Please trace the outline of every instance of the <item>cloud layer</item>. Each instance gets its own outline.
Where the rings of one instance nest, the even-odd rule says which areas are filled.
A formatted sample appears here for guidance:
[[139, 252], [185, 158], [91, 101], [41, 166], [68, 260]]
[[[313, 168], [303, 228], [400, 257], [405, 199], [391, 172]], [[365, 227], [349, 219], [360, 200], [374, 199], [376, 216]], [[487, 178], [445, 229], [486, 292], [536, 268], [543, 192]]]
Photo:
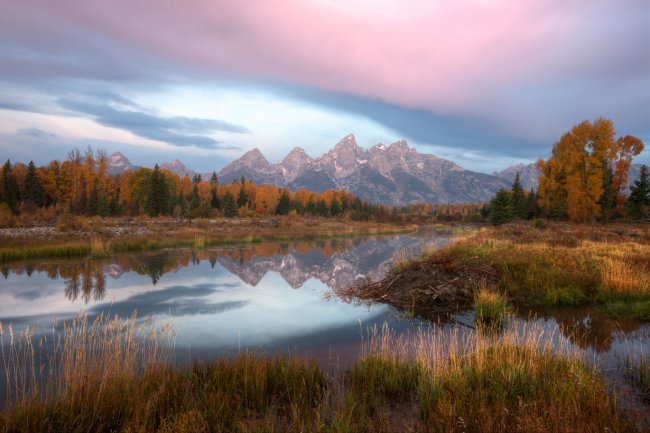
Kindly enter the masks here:
[[[165, 116], [115, 100], [90, 102], [74, 94], [75, 82], [81, 90], [92, 80], [96, 88], [107, 82], [128, 102], [141, 93], [166, 92], [178, 86], [240, 86], [274, 92], [278, 100], [289, 99], [367, 118], [423, 146], [431, 145], [469, 152], [493, 152], [506, 157], [534, 158], [546, 152], [560, 134], [581, 120], [601, 116], [612, 118], [621, 133], [636, 135], [647, 141], [650, 135], [650, 5], [646, 0], [575, 0], [453, 0], [400, 2], [395, 0], [289, 0], [250, 3], [233, 0], [190, 0], [185, 2], [140, 0], [104, 2], [31, 0], [6, 4], [0, 20], [0, 80], [6, 87], [22, 86], [50, 97], [56, 107], [85, 115], [103, 126], [125, 130], [141, 137], [177, 146], [207, 148], [224, 146], [214, 134], [256, 132], [238, 143], [246, 146], [263, 145], [265, 135], [254, 122], [223, 121], [227, 113], [196, 113], [196, 117], [176, 114], [173, 107], [165, 107]], [[25, 101], [0, 98], [0, 109], [21, 110]], [[302, 124], [286, 134], [300, 137]], [[63, 82], [73, 94], [58, 94]], [[333, 136], [352, 131], [332, 131]]]

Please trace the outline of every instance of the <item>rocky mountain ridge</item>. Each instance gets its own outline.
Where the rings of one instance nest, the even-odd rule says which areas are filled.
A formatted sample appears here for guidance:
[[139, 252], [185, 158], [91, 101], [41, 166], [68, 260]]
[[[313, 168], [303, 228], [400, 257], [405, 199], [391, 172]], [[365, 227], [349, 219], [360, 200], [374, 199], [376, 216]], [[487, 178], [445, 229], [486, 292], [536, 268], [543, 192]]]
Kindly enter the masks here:
[[380, 143], [368, 149], [361, 148], [353, 135], [349, 133], [330, 150], [318, 158], [311, 158], [302, 148], [296, 147], [282, 160], [274, 164], [269, 163], [258, 149], [253, 149], [224, 167], [218, 174], [220, 181], [228, 182], [244, 177], [259, 183], [268, 183], [293, 189], [306, 188], [318, 192], [331, 188], [344, 189], [372, 202], [396, 205], [420, 201], [439, 203], [456, 203], [488, 200], [501, 186], [506, 186], [506, 182], [498, 177], [467, 170], [450, 161], [428, 154], [419, 153], [403, 140], [387, 145]]
[[[360, 148], [353, 134], [348, 134], [330, 150], [317, 158], [311, 157], [302, 147], [294, 147], [281, 161], [271, 164], [258, 148], [250, 150], [224, 167], [217, 173], [220, 181], [224, 184], [244, 177], [258, 184], [270, 184], [295, 190], [305, 188], [318, 192], [333, 188], [347, 190], [358, 196], [371, 202], [398, 205], [414, 202], [449, 203], [482, 202], [490, 200], [499, 188], [511, 186], [517, 172], [519, 172], [523, 187], [528, 190], [537, 188], [539, 174], [535, 164], [517, 164], [500, 171], [495, 171], [491, 175], [467, 170], [451, 161], [428, 154], [420, 153], [403, 140], [387, 145], [380, 143], [368, 149]], [[124, 171], [136, 169], [123, 154], [117, 152], [109, 157], [109, 174], [118, 174]], [[163, 163], [159, 166], [181, 176], [193, 177], [197, 173], [176, 159], [169, 163]], [[630, 184], [638, 177], [641, 165], [635, 163], [630, 170]], [[206, 174], [202, 177], [207, 178], [211, 174]]]

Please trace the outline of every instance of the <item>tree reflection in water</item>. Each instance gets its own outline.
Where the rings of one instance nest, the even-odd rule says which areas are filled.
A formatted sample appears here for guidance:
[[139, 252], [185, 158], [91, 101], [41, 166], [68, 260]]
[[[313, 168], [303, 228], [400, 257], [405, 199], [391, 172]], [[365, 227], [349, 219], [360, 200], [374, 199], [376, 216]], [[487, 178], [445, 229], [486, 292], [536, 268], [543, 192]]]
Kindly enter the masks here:
[[638, 330], [642, 327], [642, 323], [634, 320], [624, 319], [616, 319], [605, 316], [593, 308], [551, 308], [547, 309], [535, 309], [531, 311], [520, 309], [518, 315], [527, 319], [533, 315], [541, 319], [555, 320], [561, 333], [575, 345], [583, 349], [591, 349], [600, 354], [609, 351], [612, 347], [613, 342], [617, 339], [617, 335], [624, 335]]
[[[361, 239], [357, 238], [287, 242], [274, 242], [197, 250], [191, 249], [180, 249], [130, 255], [118, 255], [106, 260], [87, 260], [46, 263], [33, 262], [2, 267], [2, 274], [7, 278], [12, 274], [23, 274], [42, 273], [53, 279], [63, 279], [65, 295], [71, 302], [80, 299], [85, 303], [103, 300], [106, 294], [107, 276], [117, 280], [122, 274], [132, 272], [149, 277], [153, 285], [157, 284], [165, 274], [192, 265], [208, 262], [212, 270], [219, 263], [221, 267], [251, 286], [256, 286], [268, 272], [274, 272], [283, 278], [292, 288], [298, 288], [311, 278], [318, 279], [332, 290], [329, 296], [338, 296], [338, 292], [352, 285], [360, 278], [378, 279], [384, 276], [396, 254], [405, 251], [415, 251], [431, 243], [430, 239], [394, 236], [377, 239]], [[600, 352], [608, 351], [617, 338], [641, 328], [641, 323], [631, 320], [617, 320], [605, 317], [593, 309], [537, 309], [531, 312], [540, 319], [551, 319], [556, 322], [561, 333], [579, 347]], [[518, 316], [527, 321], [531, 313], [529, 309], [521, 308]], [[440, 239], [441, 246], [447, 239]], [[353, 299], [342, 299], [349, 303]]]

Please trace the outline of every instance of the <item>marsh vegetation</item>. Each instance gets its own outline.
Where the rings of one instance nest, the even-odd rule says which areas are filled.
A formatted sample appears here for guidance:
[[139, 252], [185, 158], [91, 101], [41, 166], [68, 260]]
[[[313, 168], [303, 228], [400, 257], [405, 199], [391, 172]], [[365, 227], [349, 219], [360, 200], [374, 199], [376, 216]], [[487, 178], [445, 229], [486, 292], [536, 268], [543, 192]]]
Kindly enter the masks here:
[[37, 355], [40, 344], [30, 334], [10, 335], [9, 353], [2, 359], [10, 380], [11, 403], [0, 414], [0, 431], [137, 432], [289, 431], [374, 432], [408, 431], [473, 432], [511, 431], [520, 432], [588, 432], [606, 429], [617, 432], [644, 431], [644, 420], [630, 408], [622, 408], [600, 374], [570, 346], [555, 345], [543, 330], [534, 326], [517, 330], [508, 326], [499, 333], [441, 333], [436, 327], [397, 337], [387, 327], [367, 330], [359, 361], [346, 371], [327, 371], [313, 362], [295, 357], [275, 357], [247, 352], [229, 360], [221, 359], [180, 368], [171, 363], [173, 332], [169, 327], [136, 327], [135, 317], [125, 320], [102, 317], [91, 323], [82, 316], [67, 324], [62, 338], [56, 341], [59, 349], [47, 358], [41, 380], [30, 371], [41, 368]]

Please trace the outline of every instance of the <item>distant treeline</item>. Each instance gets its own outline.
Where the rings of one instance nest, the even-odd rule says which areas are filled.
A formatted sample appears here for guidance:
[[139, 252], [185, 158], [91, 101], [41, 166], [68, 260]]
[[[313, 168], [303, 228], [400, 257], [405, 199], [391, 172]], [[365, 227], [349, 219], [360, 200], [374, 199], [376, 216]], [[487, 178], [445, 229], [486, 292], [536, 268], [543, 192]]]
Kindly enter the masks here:
[[257, 185], [252, 181], [244, 178], [222, 185], [214, 172], [208, 180], [197, 175], [192, 178], [179, 176], [156, 165], [153, 169], [141, 168], [114, 176], [108, 174], [106, 151], [89, 148], [83, 154], [77, 149], [70, 152], [67, 159], [63, 161], [54, 160], [45, 166], [36, 167], [34, 163], [12, 165], [8, 159], [0, 172], [0, 206], [4, 213], [30, 215], [46, 209], [58, 213], [91, 216], [171, 216], [190, 219], [215, 216], [240, 217], [259, 215], [302, 215], [327, 217], [344, 215], [354, 220], [395, 220], [407, 215], [431, 216], [433, 209], [432, 205], [416, 204], [397, 208], [379, 204], [372, 204], [346, 191], [332, 189], [317, 193], [304, 188], [294, 192], [271, 185]]
[[244, 178], [222, 185], [214, 172], [208, 180], [196, 175], [191, 179], [160, 168], [141, 168], [114, 176], [108, 174], [106, 151], [89, 148], [83, 153], [74, 148], [64, 161], [55, 160], [44, 166], [5, 163], [0, 173], [0, 226], [12, 226], [11, 215], [64, 214], [92, 216], [170, 216], [189, 219], [221, 216], [290, 215], [330, 217], [344, 216], [353, 220], [370, 220], [392, 222], [410, 222], [422, 220], [478, 222], [488, 220], [497, 225], [516, 219], [529, 219], [543, 217], [581, 222], [627, 217], [642, 219], [649, 215], [650, 197], [650, 183], [647, 167], [642, 167], [641, 176], [632, 187], [629, 197], [624, 192], [632, 159], [643, 150], [643, 143], [635, 137], [627, 136], [616, 139], [612, 121], [599, 119], [593, 123], [585, 121], [566, 133], [554, 146], [550, 157], [537, 163], [540, 172], [539, 191], [523, 191], [518, 173], [511, 188], [500, 190], [490, 203], [448, 204], [415, 203], [403, 206], [372, 204], [347, 191], [331, 189], [318, 193], [303, 188], [295, 191], [270, 185], [258, 185]]

